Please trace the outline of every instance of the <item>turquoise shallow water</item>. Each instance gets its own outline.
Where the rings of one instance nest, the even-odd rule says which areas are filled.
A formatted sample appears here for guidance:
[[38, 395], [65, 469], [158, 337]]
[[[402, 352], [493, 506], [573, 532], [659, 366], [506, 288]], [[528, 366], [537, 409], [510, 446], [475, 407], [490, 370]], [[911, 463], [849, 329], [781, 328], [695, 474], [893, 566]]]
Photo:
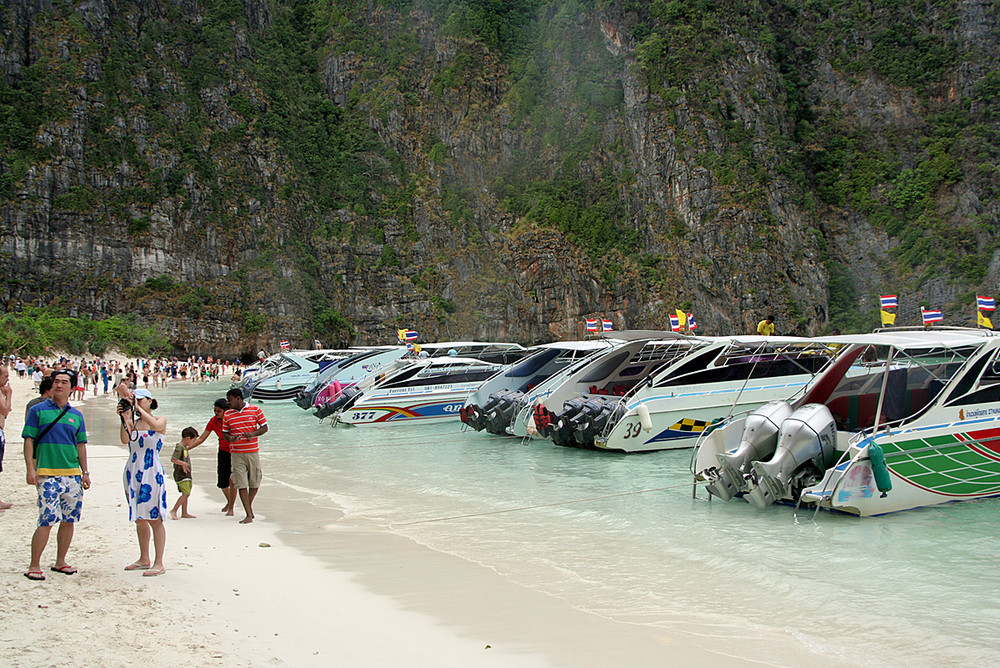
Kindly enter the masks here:
[[[766, 661], [775, 643], [818, 665], [963, 665], [994, 662], [1000, 618], [1000, 500], [973, 502], [862, 520], [823, 512], [815, 521], [781, 506], [762, 513], [741, 502], [709, 502], [704, 491], [692, 499], [687, 450], [633, 455], [566, 449], [544, 442], [527, 443], [462, 431], [460, 423], [382, 427], [331, 427], [290, 403], [262, 403], [271, 431], [260, 441], [267, 485], [286, 487], [331, 521], [383, 528], [429, 547], [487, 566], [518, 584], [565, 599], [576, 607], [620, 621], [711, 634], [730, 652]], [[225, 386], [184, 384], [159, 392], [172, 436], [188, 423], [202, 429]]]

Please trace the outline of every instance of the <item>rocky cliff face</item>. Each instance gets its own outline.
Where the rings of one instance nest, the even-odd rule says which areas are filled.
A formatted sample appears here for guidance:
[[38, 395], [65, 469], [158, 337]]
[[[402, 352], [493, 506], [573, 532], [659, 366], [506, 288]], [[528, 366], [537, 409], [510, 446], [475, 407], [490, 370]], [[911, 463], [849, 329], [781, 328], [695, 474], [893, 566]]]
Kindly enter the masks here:
[[474, 3], [194, 1], [91, 0], [75, 3], [1, 2], [0, 195], [1, 302], [7, 311], [58, 300], [73, 314], [95, 316], [132, 311], [158, 324], [181, 351], [250, 352], [287, 337], [297, 344], [387, 343], [397, 327], [415, 327], [425, 339], [484, 338], [530, 342], [582, 336], [582, 318], [604, 314], [619, 328], [663, 328], [676, 307], [694, 312], [706, 333], [746, 333], [767, 311], [778, 314], [779, 331], [803, 334], [872, 326], [879, 291], [900, 293], [900, 321], [916, 323], [920, 301], [971, 318], [970, 293], [995, 291], [1000, 270], [996, 249], [998, 121], [997, 15], [991, 3], [968, 1], [869, 17], [850, 4], [731, 6], [727, 3], [511, 2], [490, 32], [491, 16], [473, 16]]

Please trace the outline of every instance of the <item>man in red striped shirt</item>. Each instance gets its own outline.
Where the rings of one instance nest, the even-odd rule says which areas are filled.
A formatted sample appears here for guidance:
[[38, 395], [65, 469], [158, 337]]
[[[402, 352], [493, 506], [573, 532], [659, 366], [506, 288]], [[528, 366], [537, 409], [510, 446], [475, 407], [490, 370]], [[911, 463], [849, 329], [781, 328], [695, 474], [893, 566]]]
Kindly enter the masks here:
[[223, 416], [223, 438], [230, 443], [232, 470], [232, 481], [236, 488], [247, 516], [239, 523], [246, 524], [253, 522], [252, 502], [257, 493], [262, 477], [259, 459], [258, 437], [268, 432], [268, 427], [262, 411], [258, 406], [246, 403], [241, 390], [236, 387], [228, 391], [226, 397], [230, 407]]

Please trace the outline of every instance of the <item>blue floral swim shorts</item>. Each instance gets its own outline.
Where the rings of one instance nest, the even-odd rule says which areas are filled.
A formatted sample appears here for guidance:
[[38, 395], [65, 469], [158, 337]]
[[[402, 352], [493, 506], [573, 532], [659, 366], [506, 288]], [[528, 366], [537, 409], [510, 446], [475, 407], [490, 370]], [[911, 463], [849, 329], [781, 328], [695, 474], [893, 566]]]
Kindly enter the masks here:
[[80, 521], [83, 497], [82, 476], [50, 476], [38, 480], [38, 504], [39, 510], [38, 527], [49, 526], [62, 522], [75, 522]]

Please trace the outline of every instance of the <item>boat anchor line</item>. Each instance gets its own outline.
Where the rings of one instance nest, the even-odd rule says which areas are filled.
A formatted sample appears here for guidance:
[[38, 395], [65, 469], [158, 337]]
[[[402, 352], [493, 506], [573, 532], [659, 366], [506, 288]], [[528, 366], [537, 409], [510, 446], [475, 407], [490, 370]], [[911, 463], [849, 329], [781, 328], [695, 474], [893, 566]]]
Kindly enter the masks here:
[[545, 508], [606, 499], [647, 493], [652, 492], [667, 491], [687, 487], [688, 483], [682, 484], [620, 493], [552, 503], [503, 509], [478, 513], [450, 516], [399, 523], [394, 523], [387, 526], [390, 528], [463, 519]]

